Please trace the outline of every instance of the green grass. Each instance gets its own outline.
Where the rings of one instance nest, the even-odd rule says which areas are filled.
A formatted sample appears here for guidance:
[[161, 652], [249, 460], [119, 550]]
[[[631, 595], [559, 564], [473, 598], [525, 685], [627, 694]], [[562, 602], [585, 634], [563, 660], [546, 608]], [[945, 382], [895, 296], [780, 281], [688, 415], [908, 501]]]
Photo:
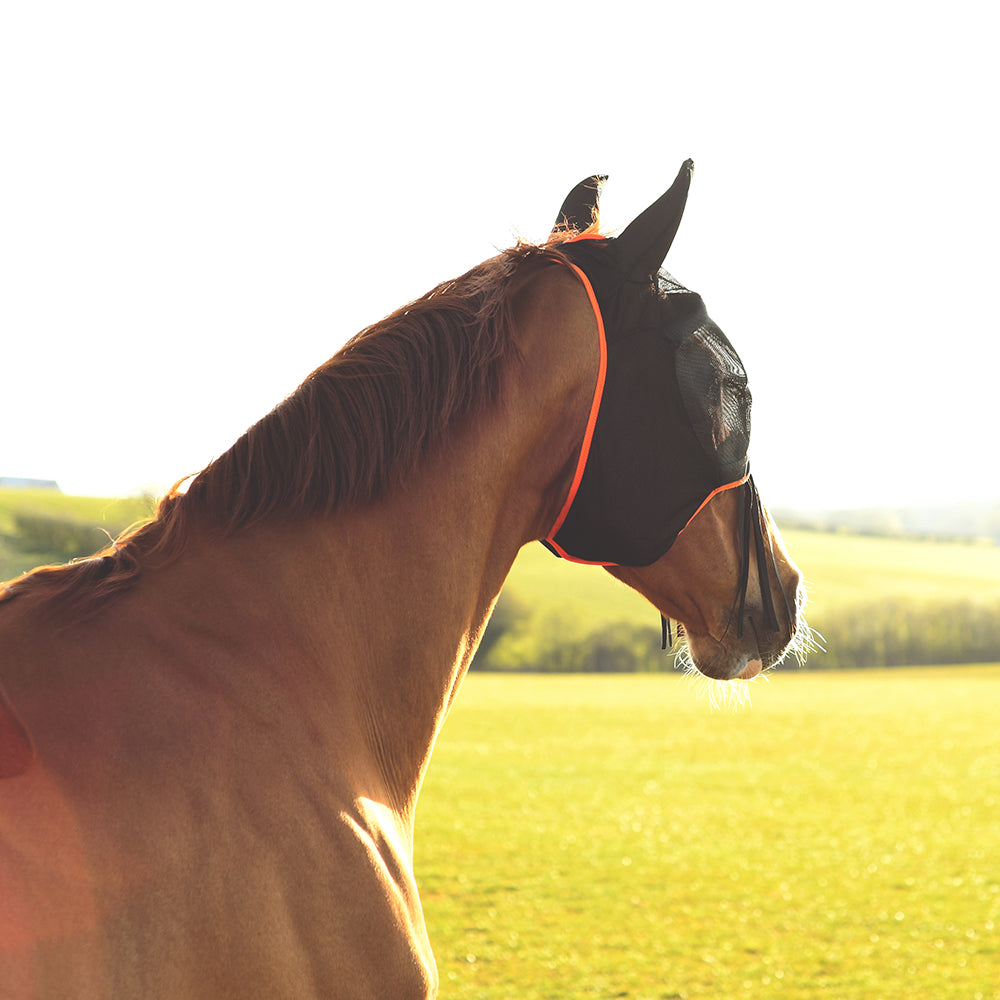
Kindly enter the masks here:
[[[825, 613], [897, 597], [921, 602], [967, 598], [985, 603], [1000, 600], [1000, 546], [869, 537], [790, 530], [782, 534], [788, 549], [806, 577], [812, 609]], [[528, 545], [521, 551], [504, 590], [528, 607], [562, 617], [625, 621], [638, 624], [649, 623], [651, 611], [644, 600], [599, 568], [571, 564], [555, 558], [540, 545]]]
[[[786, 544], [806, 575], [812, 608], [822, 615], [895, 597], [922, 602], [968, 598], [980, 602], [1000, 601], [1000, 547], [993, 546], [868, 537], [800, 531], [785, 532]], [[530, 609], [533, 615], [566, 635], [586, 635], [607, 622], [656, 626], [656, 615], [644, 600], [597, 567], [578, 566], [555, 558], [539, 545], [531, 544], [522, 549], [505, 588], [508, 599]], [[149, 515], [153, 503], [147, 498], [115, 499], [66, 496], [54, 491], [0, 489], [0, 579], [5, 579], [4, 568], [13, 566], [17, 573], [34, 565], [31, 560], [48, 554], [18, 554], [9, 542], [18, 513], [56, 517], [101, 526], [113, 535], [134, 521]], [[2, 537], [8, 536], [5, 561]]]
[[784, 536], [790, 553], [803, 570], [808, 584], [811, 604], [822, 612], [837, 611], [890, 597], [897, 597], [922, 603], [966, 599], [986, 603], [1000, 600], [1000, 546], [858, 536], [789, 530]]
[[713, 714], [685, 679], [667, 675], [614, 677], [470, 675], [435, 750], [418, 813], [416, 867], [445, 998], [686, 997], [887, 998], [1000, 998], [1000, 734], [1000, 666], [783, 675], [753, 687], [754, 708]]
[[[810, 657], [810, 667], [844, 668], [858, 665], [980, 661], [995, 658], [1000, 643], [1000, 546], [867, 537], [791, 530], [785, 537], [789, 550], [806, 575], [808, 595], [807, 620], [826, 637], [829, 653]], [[507, 582], [490, 639], [477, 660], [477, 667], [496, 670], [562, 670], [613, 669], [596, 663], [602, 644], [630, 654], [617, 669], [663, 670], [664, 657], [658, 652], [658, 616], [645, 600], [598, 568], [574, 565], [556, 559], [538, 545], [530, 545], [521, 551]]]
[[126, 524], [148, 515], [151, 509], [151, 501], [146, 497], [118, 498], [82, 497], [65, 495], [56, 491], [0, 488], [0, 532], [11, 531], [14, 516], [18, 513], [44, 515], [97, 524]]
[[[827, 639], [828, 653], [810, 657], [810, 668], [838, 668], [890, 663], [972, 662], [995, 658], [1000, 645], [1000, 547], [791, 531], [785, 534], [789, 548], [806, 574], [810, 596], [808, 620]], [[535, 544], [524, 547], [513, 568], [497, 613], [476, 662], [476, 669], [563, 671], [658, 671], [669, 669], [670, 659], [659, 652], [658, 614], [646, 601], [600, 569], [563, 562]], [[98, 526], [112, 536], [151, 510], [149, 499], [115, 500], [64, 496], [55, 492], [0, 490], [0, 582], [42, 563], [58, 563], [102, 548], [107, 536], [90, 526]], [[34, 524], [22, 519], [33, 514]]]
[[[40, 564], [64, 561], [58, 553], [26, 549], [15, 538], [17, 517], [22, 515], [58, 519], [101, 528], [113, 537], [133, 523], [148, 516], [152, 512], [153, 500], [145, 497], [122, 499], [68, 496], [56, 491], [9, 489], [0, 488], [0, 581], [4, 581]], [[96, 547], [101, 547], [104, 542], [101, 533], [95, 532]]]

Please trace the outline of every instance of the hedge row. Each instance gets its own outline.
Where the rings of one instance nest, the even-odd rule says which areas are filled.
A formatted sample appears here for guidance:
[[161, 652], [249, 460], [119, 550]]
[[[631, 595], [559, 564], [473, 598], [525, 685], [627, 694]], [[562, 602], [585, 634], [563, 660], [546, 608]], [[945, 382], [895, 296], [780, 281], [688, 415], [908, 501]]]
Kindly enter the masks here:
[[51, 554], [53, 561], [59, 562], [90, 556], [107, 545], [109, 541], [109, 535], [99, 528], [87, 523], [42, 515], [18, 513], [13, 516], [15, 532], [12, 541], [17, 548], [25, 552]]
[[[979, 603], [968, 600], [925, 605], [899, 599], [890, 599], [809, 620], [824, 638], [826, 653], [813, 653], [806, 666], [811, 669], [828, 669], [1000, 661], [1000, 602]], [[503, 594], [472, 666], [479, 670], [593, 673], [656, 672], [673, 669], [674, 657], [661, 651], [659, 628], [604, 621], [592, 624], [561, 615], [543, 615]], [[86, 522], [41, 515], [15, 514], [15, 534], [5, 541], [23, 552], [43, 556], [39, 561], [61, 562], [90, 555], [107, 545], [109, 535]], [[108, 526], [114, 534], [126, 525]]]
[[896, 599], [889, 599], [877, 605], [858, 607], [847, 613], [841, 613], [816, 622], [816, 627], [824, 635], [827, 652], [812, 659], [809, 665], [821, 668], [841, 668], [993, 662], [1000, 662], [1000, 602], [978, 603], [968, 600], [928, 605]]
[[[809, 622], [822, 635], [826, 651], [810, 654], [807, 669], [844, 669], [889, 666], [1000, 662], [1000, 602], [981, 604], [966, 600], [930, 606], [891, 598], [876, 605], [862, 606]], [[578, 622], [534, 615], [526, 608], [502, 597], [473, 666], [481, 670], [539, 672], [655, 672], [673, 669], [674, 658], [660, 650], [660, 631], [652, 626], [645, 628], [629, 623], [603, 623], [591, 630]], [[794, 658], [785, 666], [796, 667]]]

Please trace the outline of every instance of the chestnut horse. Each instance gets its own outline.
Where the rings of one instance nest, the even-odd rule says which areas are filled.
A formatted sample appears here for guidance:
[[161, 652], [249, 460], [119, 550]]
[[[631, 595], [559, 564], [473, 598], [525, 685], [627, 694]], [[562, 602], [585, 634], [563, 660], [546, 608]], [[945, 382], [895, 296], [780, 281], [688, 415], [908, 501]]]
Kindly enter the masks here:
[[[161, 501], [155, 518], [92, 559], [34, 571], [8, 584], [0, 601], [0, 992], [4, 1000], [55, 998], [422, 998], [436, 996], [437, 976], [412, 869], [414, 808], [432, 748], [519, 548], [531, 540], [561, 537], [554, 529], [580, 486], [606, 371], [601, 316], [583, 272], [571, 265], [570, 248], [596, 233], [596, 193], [583, 191], [567, 201], [557, 232], [542, 246], [518, 244], [360, 333], [183, 490], [176, 487]], [[775, 664], [799, 635], [799, 576], [764, 511], [753, 506], [757, 544], [740, 544], [746, 478], [704, 496], [663, 554], [649, 565], [608, 567], [684, 629], [692, 662], [715, 678], [747, 676]], [[687, 179], [650, 208], [643, 225], [677, 229]], [[642, 294], [658, 296], [651, 271]]]

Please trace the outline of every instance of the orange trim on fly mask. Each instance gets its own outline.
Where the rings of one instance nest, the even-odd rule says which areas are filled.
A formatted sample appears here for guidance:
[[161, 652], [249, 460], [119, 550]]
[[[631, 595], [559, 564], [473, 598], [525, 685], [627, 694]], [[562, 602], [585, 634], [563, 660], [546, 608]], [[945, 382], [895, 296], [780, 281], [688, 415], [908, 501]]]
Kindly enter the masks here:
[[747, 474], [738, 480], [718, 487], [711, 492], [691, 516], [678, 534], [678, 537], [692, 522], [707, 504], [717, 495], [727, 490], [739, 487], [746, 483], [750, 479], [750, 474], [748, 470]]
[[[605, 386], [607, 367], [607, 343], [603, 319], [595, 293], [590, 281], [582, 269], [572, 263], [567, 263], [584, 285], [597, 322], [600, 356], [598, 377], [578, 460], [571, 485], [564, 503], [545, 540], [559, 556], [569, 561], [585, 565], [614, 566], [618, 563], [585, 560], [570, 555], [556, 542], [555, 537], [562, 526], [576, 497], [587, 463]], [[691, 524], [694, 519], [714, 497], [720, 493], [743, 485], [750, 479], [749, 471], [738, 480], [716, 487], [705, 499], [687, 521], [678, 536]], [[565, 242], [575, 242], [587, 239], [603, 239], [597, 233], [578, 236]]]
[[[603, 318], [591, 283], [584, 272], [576, 264], [567, 264], [582, 282], [586, 291], [597, 322], [600, 358], [598, 376], [580, 453], [571, 485], [565, 501], [546, 539], [547, 543], [563, 558], [573, 562], [591, 565], [616, 565], [611, 563], [590, 562], [576, 558], [568, 554], [555, 540], [555, 536], [560, 529], [576, 497], [588, 459], [605, 386], [607, 366], [607, 344]], [[596, 235], [577, 237], [577, 239], [602, 238]]]

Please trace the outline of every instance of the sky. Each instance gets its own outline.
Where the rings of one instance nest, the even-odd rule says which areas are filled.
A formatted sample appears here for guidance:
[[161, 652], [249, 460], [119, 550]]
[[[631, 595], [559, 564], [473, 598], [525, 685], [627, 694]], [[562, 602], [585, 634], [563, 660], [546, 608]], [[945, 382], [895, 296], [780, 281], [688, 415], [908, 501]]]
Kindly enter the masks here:
[[113, 496], [161, 490], [207, 464], [358, 330], [518, 239], [544, 240], [567, 190], [590, 173], [610, 174], [602, 199], [604, 227], [617, 232], [668, 186], [685, 157], [696, 161], [687, 213], [666, 265], [697, 292], [746, 362], [754, 398], [751, 462], [757, 484], [769, 505], [815, 509], [1000, 498], [994, 429], [1000, 360], [997, 302], [1000, 146], [996, 139], [997, 62], [988, 4], [739, 2], [557, 2], [354, 4], [197, 0], [166, 3], [36, 1], [2, 6], [0, 30], [0, 476], [56, 479], [65, 492]]

